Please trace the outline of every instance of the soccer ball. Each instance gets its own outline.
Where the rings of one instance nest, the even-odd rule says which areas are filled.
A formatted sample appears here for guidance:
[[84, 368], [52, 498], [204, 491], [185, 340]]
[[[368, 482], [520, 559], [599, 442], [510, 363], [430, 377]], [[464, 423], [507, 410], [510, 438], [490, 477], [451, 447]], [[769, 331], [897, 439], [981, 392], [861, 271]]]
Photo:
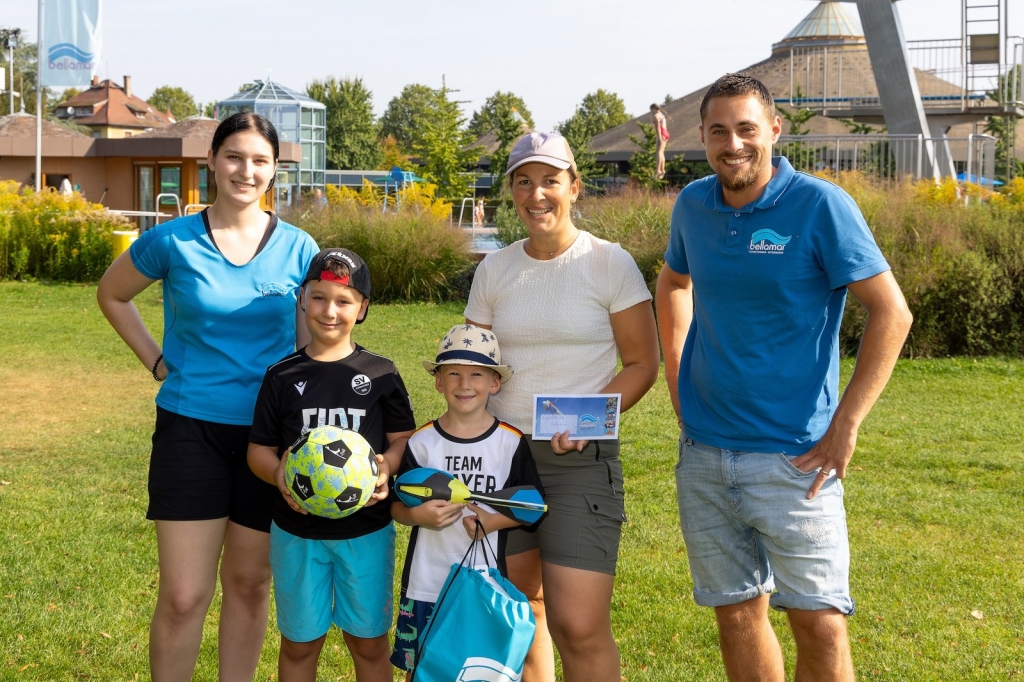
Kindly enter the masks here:
[[286, 484], [298, 504], [311, 514], [330, 519], [340, 519], [355, 513], [368, 502], [377, 482], [379, 470], [374, 450], [358, 432], [330, 425], [316, 427], [301, 436], [292, 447], [285, 466]]

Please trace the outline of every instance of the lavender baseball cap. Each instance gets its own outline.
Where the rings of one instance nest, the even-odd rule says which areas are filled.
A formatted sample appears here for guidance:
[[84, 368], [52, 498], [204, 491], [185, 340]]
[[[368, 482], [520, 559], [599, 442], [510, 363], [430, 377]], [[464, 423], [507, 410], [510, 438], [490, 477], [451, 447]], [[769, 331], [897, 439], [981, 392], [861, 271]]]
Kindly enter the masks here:
[[542, 163], [562, 170], [569, 169], [576, 170], [576, 166], [574, 156], [565, 138], [557, 133], [546, 133], [534, 132], [521, 138], [515, 145], [509, 154], [506, 176], [522, 165], [529, 163]]

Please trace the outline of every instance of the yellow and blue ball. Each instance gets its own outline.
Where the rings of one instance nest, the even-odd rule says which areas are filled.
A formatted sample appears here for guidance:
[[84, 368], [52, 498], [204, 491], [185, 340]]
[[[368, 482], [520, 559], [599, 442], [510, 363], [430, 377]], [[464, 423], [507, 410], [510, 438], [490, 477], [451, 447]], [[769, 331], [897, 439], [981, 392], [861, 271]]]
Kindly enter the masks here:
[[379, 470], [374, 450], [358, 432], [334, 426], [319, 426], [302, 435], [293, 446], [285, 465], [285, 481], [297, 503], [311, 514], [330, 519], [340, 519], [355, 513], [369, 501], [377, 482]]

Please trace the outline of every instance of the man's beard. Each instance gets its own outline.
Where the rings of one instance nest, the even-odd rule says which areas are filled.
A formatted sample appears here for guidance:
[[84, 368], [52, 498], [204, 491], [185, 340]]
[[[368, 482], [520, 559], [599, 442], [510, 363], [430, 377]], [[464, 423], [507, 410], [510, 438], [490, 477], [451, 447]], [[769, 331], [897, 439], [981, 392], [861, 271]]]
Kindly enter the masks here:
[[744, 171], [726, 176], [722, 171], [731, 168], [725, 163], [725, 159], [737, 158], [731, 155], [718, 157], [718, 161], [720, 169], [716, 174], [724, 189], [736, 193], [742, 192], [753, 185], [758, 179], [764, 167], [765, 160], [763, 155], [759, 150], [744, 150], [744, 155], [751, 154], [750, 166]]

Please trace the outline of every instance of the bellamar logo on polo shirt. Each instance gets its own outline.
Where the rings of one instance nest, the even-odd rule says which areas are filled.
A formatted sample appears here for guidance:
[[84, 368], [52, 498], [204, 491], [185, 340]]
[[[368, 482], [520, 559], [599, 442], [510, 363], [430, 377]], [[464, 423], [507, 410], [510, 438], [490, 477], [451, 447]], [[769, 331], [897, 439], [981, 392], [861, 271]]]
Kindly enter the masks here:
[[48, 56], [49, 68], [59, 70], [92, 70], [94, 54], [86, 51], [71, 43], [59, 43], [54, 45], [49, 49]]
[[764, 254], [783, 254], [786, 246], [792, 238], [792, 236], [783, 236], [769, 229], [762, 229], [753, 233], [748, 250], [749, 253]]

